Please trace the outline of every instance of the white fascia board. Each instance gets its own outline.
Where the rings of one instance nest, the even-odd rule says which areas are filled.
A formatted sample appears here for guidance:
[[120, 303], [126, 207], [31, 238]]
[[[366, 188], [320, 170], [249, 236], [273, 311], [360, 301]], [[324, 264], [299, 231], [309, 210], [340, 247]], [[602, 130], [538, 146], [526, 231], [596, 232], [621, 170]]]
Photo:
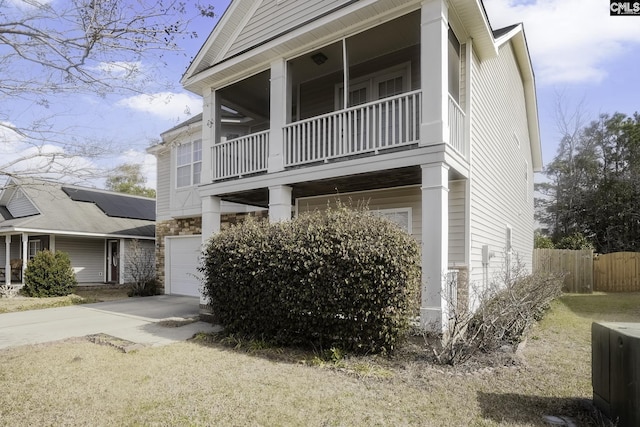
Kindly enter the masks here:
[[[330, 22], [340, 19], [333, 14], [329, 14], [267, 42], [239, 55], [213, 65], [209, 68], [183, 79], [181, 83], [185, 89], [199, 95], [207, 84], [202, 82], [216, 77], [216, 89], [220, 88], [269, 68], [270, 64], [275, 57], [294, 58], [321, 45], [325, 45], [356, 34], [388, 20], [393, 19], [418, 8], [420, 3], [409, 2], [385, 11], [383, 16], [378, 15], [362, 21], [357, 22], [357, 28], [351, 26], [340, 33], [329, 33], [319, 38], [315, 37], [312, 42], [302, 43], [294, 49], [288, 46], [286, 55], [275, 53], [281, 50], [283, 46], [298, 42], [301, 37], [310, 33], [319, 34]], [[360, 0], [340, 9], [341, 16], [357, 13], [358, 11], [368, 7], [373, 7], [382, 0]], [[232, 72], [228, 77], [223, 77], [224, 71], [242, 64], [243, 75]]]
[[202, 125], [203, 121], [201, 120], [196, 122], [190, 123], [187, 125], [171, 129], [160, 134], [163, 143], [172, 142], [177, 139], [184, 136], [191, 136], [193, 133], [202, 131]]
[[240, 3], [241, 2], [231, 0], [230, 3], [208, 37], [183, 75], [180, 81], [184, 87], [186, 81], [191, 77], [194, 72], [205, 58], [205, 57], [215, 44], [215, 41], [229, 21], [233, 13]]
[[[14, 227], [12, 232], [15, 233], [40, 234], [47, 234], [59, 236], [93, 237], [100, 238], [121, 238], [143, 240], [155, 240], [155, 237], [138, 236], [115, 234], [96, 233], [56, 230], [34, 229]], [[10, 233], [2, 231], [1, 234], [10, 234]]]
[[493, 37], [493, 32], [481, 0], [448, 0], [456, 11], [456, 15], [460, 18], [473, 40], [474, 49], [478, 52], [480, 59], [497, 57], [498, 50]]
[[510, 31], [499, 38], [496, 42], [498, 46], [511, 41], [522, 76], [525, 96], [526, 107], [532, 162], [532, 167], [535, 173], [542, 171], [543, 164], [539, 125], [539, 118], [537, 104], [537, 98], [535, 86], [535, 78], [524, 31], [524, 25], [520, 24]]
[[221, 194], [252, 190], [271, 186], [284, 185], [359, 174], [419, 165], [434, 162], [444, 162], [451, 161], [451, 157], [445, 152], [441, 144], [428, 146], [376, 156], [361, 158], [314, 166], [292, 169], [265, 175], [259, 175], [204, 185], [198, 187], [200, 196], [216, 196]]

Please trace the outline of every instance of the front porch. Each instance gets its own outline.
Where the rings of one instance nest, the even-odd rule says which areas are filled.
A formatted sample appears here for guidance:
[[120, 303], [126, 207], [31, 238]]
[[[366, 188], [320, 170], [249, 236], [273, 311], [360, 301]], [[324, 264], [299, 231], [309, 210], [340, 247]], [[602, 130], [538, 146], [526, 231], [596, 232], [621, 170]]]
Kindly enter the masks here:
[[[202, 185], [343, 161], [360, 157], [383, 156], [399, 150], [412, 150], [419, 147], [436, 146], [453, 152], [465, 162], [469, 161], [468, 115], [469, 111], [468, 95], [471, 42], [461, 44], [446, 18], [447, 12], [438, 1], [434, 3], [289, 59], [281, 58], [273, 60], [269, 68], [223, 87], [205, 91], [204, 121], [201, 159]], [[178, 158], [178, 169], [188, 170], [189, 158], [183, 162]]]
[[[359, 156], [384, 154], [393, 150], [407, 150], [417, 147], [420, 141], [421, 91], [418, 90], [335, 112], [295, 122], [287, 125], [283, 128], [282, 137], [284, 144], [284, 169], [350, 159]], [[270, 153], [270, 131], [262, 131], [217, 143], [211, 149], [212, 169], [212, 182], [233, 178], [242, 178], [248, 175], [267, 173]], [[458, 103], [449, 95], [448, 103], [450, 127], [449, 146], [464, 159], [468, 159], [468, 145], [464, 137], [465, 115]]]
[[[356, 206], [364, 204], [372, 211], [402, 219], [406, 223], [402, 227], [418, 241], [422, 248], [423, 293], [422, 318], [425, 326], [439, 324], [443, 317], [445, 322], [451, 307], [466, 305], [468, 292], [467, 267], [469, 263], [469, 230], [468, 177], [438, 160], [439, 152], [432, 147], [419, 147], [414, 150], [405, 150], [389, 154], [394, 164], [407, 166], [388, 169], [379, 169], [365, 158], [355, 158], [332, 164], [344, 172], [336, 173], [322, 164], [283, 172], [273, 186], [260, 175], [224, 181], [200, 187], [202, 202], [202, 230], [203, 242], [220, 230], [221, 200], [225, 200], [268, 208], [270, 221], [282, 221], [306, 211], [322, 210], [339, 200], [344, 204]], [[432, 159], [431, 163], [416, 165], [413, 152], [420, 153], [419, 159]]]
[[51, 237], [48, 235], [20, 233], [11, 233], [9, 234], [0, 235], [0, 285], [8, 286], [12, 285], [21, 287], [24, 283], [24, 272], [26, 268], [26, 261], [32, 258], [39, 250], [50, 249]]

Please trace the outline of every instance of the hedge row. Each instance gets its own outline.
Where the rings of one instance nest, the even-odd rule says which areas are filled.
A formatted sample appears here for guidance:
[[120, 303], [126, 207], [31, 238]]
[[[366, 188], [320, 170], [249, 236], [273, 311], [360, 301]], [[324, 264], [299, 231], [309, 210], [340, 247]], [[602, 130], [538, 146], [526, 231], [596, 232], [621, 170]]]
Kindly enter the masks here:
[[341, 206], [327, 211], [303, 214], [291, 221], [273, 224], [251, 220], [221, 232], [212, 237], [206, 249], [201, 271], [204, 278], [204, 292], [217, 319], [229, 333], [238, 333], [262, 338], [281, 344], [304, 344], [322, 348], [333, 346], [356, 352], [391, 352], [406, 331], [420, 283], [419, 248], [415, 240], [394, 224], [363, 210], [353, 210]]

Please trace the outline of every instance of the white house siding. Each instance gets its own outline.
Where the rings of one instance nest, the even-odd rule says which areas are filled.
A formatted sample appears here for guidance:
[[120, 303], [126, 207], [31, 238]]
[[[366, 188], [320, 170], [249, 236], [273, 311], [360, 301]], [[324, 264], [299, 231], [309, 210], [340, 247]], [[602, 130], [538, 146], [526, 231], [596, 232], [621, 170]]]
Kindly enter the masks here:
[[157, 154], [157, 169], [156, 214], [158, 220], [167, 219], [170, 217], [170, 205], [171, 183], [171, 179], [172, 171], [170, 157], [170, 151], [164, 151]]
[[68, 252], [78, 283], [104, 282], [104, 271], [106, 262], [105, 255], [105, 241], [101, 239], [77, 238], [58, 236], [56, 238], [56, 251]]
[[11, 199], [6, 206], [8, 211], [16, 218], [28, 216], [38, 214], [39, 212], [36, 208], [21, 190], [17, 190]]
[[[421, 202], [421, 191], [419, 186], [406, 187], [351, 193], [297, 199], [297, 211], [301, 213], [306, 211], [321, 210], [325, 209], [329, 201], [334, 201], [339, 198], [343, 203], [356, 205], [360, 202], [366, 202], [370, 211], [389, 209], [411, 208], [412, 217], [411, 222], [412, 236], [422, 245]], [[449, 253], [449, 262], [459, 264], [464, 263], [464, 182], [454, 182], [450, 184], [449, 216], [450, 220], [449, 227], [450, 238]]]
[[512, 227], [513, 253], [519, 257], [530, 271], [532, 262], [533, 236], [533, 188], [530, 150], [524, 92], [519, 70], [511, 45], [507, 43], [500, 48], [498, 57], [480, 62], [474, 54], [472, 76], [472, 120], [471, 131], [472, 145], [470, 221], [471, 245], [471, 286], [483, 283], [482, 246], [486, 244], [494, 255], [490, 260], [486, 277], [490, 280], [505, 267], [506, 226]]
[[465, 265], [465, 208], [466, 204], [465, 199], [465, 181], [451, 181], [449, 185], [449, 246], [448, 261], [449, 265]]
[[349, 0], [263, 0], [240, 34], [236, 38], [225, 56], [227, 58], [244, 51], [253, 46], [294, 28], [323, 14], [331, 11], [343, 4], [349, 3]]

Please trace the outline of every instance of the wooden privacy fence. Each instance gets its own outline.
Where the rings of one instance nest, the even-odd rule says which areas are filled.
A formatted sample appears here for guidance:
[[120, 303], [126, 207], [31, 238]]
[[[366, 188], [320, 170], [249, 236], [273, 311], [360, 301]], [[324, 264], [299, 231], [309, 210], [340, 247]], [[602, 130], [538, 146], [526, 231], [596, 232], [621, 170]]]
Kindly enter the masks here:
[[632, 252], [617, 252], [603, 255], [597, 255], [594, 259], [593, 267], [594, 287], [595, 291], [610, 292], [629, 292], [640, 291], [640, 253]]
[[564, 274], [564, 291], [574, 293], [591, 293], [594, 289], [593, 269], [594, 261], [593, 250], [571, 250], [549, 249], [535, 249], [533, 259], [533, 271], [557, 274]]
[[594, 291], [607, 292], [640, 292], [640, 253], [634, 252], [619, 252], [601, 255], [594, 255], [592, 250], [569, 250], [547, 249], [535, 249], [533, 257], [533, 271], [561, 274], [565, 274], [564, 285], [565, 291], [575, 293], [586, 293]]

